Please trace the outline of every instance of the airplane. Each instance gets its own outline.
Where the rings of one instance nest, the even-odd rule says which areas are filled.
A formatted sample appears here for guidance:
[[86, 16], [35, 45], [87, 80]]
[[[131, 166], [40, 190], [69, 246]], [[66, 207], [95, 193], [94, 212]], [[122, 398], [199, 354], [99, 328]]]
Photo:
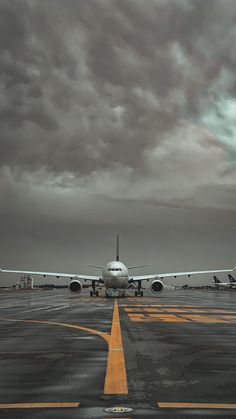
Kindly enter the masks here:
[[213, 276], [213, 282], [216, 288], [234, 288], [232, 287], [236, 286], [236, 282], [234, 278], [229, 273], [228, 278], [229, 276], [229, 282], [221, 282], [217, 276]]
[[0, 272], [5, 273], [32, 275], [39, 275], [46, 277], [66, 278], [71, 279], [68, 286], [69, 290], [72, 294], [79, 294], [82, 290], [81, 280], [89, 281], [91, 288], [90, 295], [91, 297], [100, 295], [95, 285], [103, 284], [105, 289], [105, 296], [110, 297], [116, 296], [121, 297], [125, 296], [125, 291], [132, 285], [136, 285], [135, 292], [134, 291], [135, 296], [143, 296], [142, 281], [152, 281], [150, 288], [154, 294], [159, 294], [164, 290], [165, 284], [161, 281], [165, 278], [173, 277], [176, 278], [180, 276], [187, 276], [203, 274], [222, 273], [232, 273], [233, 269], [198, 271], [192, 271], [172, 273], [160, 273], [148, 275], [133, 275], [129, 272], [136, 268], [140, 268], [148, 265], [134, 266], [128, 267], [120, 261], [119, 240], [119, 235], [117, 235], [116, 244], [116, 260], [107, 263], [105, 267], [96, 265], [86, 265], [92, 267], [102, 269], [101, 275], [86, 275], [75, 273], [65, 273], [38, 271], [32, 271], [9, 269], [0, 269]]
[[232, 287], [235, 288], [236, 286], [236, 279], [230, 274], [228, 274], [229, 282], [230, 282]]

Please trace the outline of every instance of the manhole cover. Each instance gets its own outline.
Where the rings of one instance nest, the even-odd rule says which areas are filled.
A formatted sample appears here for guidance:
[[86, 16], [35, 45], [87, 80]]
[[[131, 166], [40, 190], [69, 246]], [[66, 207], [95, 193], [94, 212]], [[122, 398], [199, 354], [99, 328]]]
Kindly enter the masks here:
[[105, 408], [104, 411], [110, 413], [127, 413], [132, 411], [134, 409], [127, 407], [113, 407], [109, 408]]

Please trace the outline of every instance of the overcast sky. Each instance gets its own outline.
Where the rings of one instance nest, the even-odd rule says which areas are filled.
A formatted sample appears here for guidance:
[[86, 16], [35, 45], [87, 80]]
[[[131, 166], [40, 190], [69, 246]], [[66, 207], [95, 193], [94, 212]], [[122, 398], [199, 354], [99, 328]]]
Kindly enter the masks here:
[[[121, 258], [129, 264], [149, 263], [153, 265], [140, 272], [154, 273], [190, 269], [226, 268], [236, 265], [236, 192], [236, 4], [233, 0], [0, 0], [0, 267], [39, 269], [86, 273], [95, 271], [83, 266], [87, 263], [104, 263], [114, 257], [116, 231], [121, 233]], [[12, 280], [1, 274], [1, 284]]]

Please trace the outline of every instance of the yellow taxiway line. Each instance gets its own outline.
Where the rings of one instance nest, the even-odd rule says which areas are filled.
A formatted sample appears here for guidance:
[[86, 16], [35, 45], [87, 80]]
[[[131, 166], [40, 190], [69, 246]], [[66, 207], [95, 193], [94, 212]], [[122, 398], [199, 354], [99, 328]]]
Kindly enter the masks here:
[[80, 403], [16, 403], [12, 404], [0, 404], [0, 409], [32, 409], [51, 408], [78, 408], [80, 405]]
[[74, 329], [81, 330], [91, 333], [96, 334], [103, 338], [109, 346], [110, 336], [108, 333], [102, 332], [98, 330], [81, 326], [75, 324], [71, 324], [55, 322], [43, 320], [33, 320], [21, 319], [5, 318], [1, 318], [0, 316], [0, 321], [14, 322], [33, 323], [40, 324], [44, 324], [53, 326], [57, 326]]
[[104, 332], [102, 332], [98, 330], [85, 327], [71, 324], [54, 322], [49, 321], [37, 320], [22, 320], [26, 323], [35, 323], [52, 325], [59, 326], [81, 330], [91, 333], [96, 334], [102, 337], [107, 343], [109, 346], [110, 339], [110, 335]]
[[[2, 318], [0, 320], [22, 322], [36, 324], [43, 324], [51, 326], [57, 326], [81, 330], [98, 335], [105, 340], [108, 346], [108, 357], [104, 388], [104, 394], [128, 394], [128, 390], [126, 370], [124, 354], [123, 348], [119, 315], [118, 303], [116, 298], [115, 302], [112, 322], [111, 335], [107, 333], [97, 330], [73, 324], [53, 322], [54, 321], [38, 320], [25, 320], [21, 319], [17, 320], [12, 319]], [[23, 404], [1, 405], [0, 406], [12, 406], [25, 408], [29, 405], [31, 408], [36, 407], [36, 404], [32, 403]], [[53, 402], [48, 404], [44, 404], [44, 407], [56, 407]], [[57, 407], [65, 407], [63, 402]], [[43, 404], [39, 403], [37, 406], [42, 407]], [[67, 406], [71, 408], [75, 406]]]
[[229, 404], [209, 403], [189, 403], [163, 402], [159, 402], [157, 403], [159, 408], [170, 408], [193, 409], [236, 409], [236, 404]]
[[113, 315], [111, 335], [109, 346], [108, 360], [107, 365], [105, 381], [104, 390], [104, 394], [128, 394], [128, 390], [126, 370], [124, 354], [122, 342], [121, 329], [120, 324], [118, 304], [117, 299], [115, 301]]

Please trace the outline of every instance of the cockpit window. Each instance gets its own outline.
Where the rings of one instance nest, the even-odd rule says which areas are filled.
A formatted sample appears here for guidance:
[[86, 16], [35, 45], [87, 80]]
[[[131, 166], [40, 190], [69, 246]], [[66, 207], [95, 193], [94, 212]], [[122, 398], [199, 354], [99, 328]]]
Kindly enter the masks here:
[[122, 271], [122, 269], [120, 268], [109, 268], [108, 271]]

